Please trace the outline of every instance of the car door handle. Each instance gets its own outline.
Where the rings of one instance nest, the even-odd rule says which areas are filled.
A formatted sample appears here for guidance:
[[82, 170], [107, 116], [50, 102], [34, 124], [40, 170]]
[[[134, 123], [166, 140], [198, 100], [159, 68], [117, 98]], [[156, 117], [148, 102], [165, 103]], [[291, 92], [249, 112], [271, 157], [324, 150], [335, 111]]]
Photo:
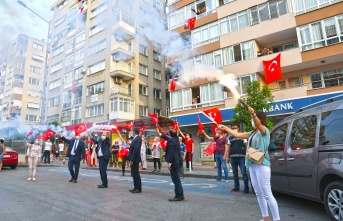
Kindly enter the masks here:
[[293, 161], [295, 159], [293, 158], [287, 158], [287, 161]]
[[286, 159], [282, 158], [279, 158], [278, 161], [284, 161]]

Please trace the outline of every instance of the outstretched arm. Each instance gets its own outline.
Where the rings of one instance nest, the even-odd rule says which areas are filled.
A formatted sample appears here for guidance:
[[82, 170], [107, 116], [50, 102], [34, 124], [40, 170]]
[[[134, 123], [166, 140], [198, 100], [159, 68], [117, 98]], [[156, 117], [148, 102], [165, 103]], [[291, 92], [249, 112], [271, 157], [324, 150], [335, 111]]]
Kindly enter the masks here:
[[180, 135], [181, 135], [184, 140], [185, 138], [185, 137], [181, 130], [179, 128]]
[[237, 138], [247, 139], [249, 138], [249, 134], [245, 132], [241, 133], [239, 133], [234, 130], [223, 125], [219, 125], [218, 127], [219, 129], [227, 131], [228, 133]]
[[208, 140], [214, 140], [214, 138], [207, 135], [207, 134], [203, 129], [202, 132]]

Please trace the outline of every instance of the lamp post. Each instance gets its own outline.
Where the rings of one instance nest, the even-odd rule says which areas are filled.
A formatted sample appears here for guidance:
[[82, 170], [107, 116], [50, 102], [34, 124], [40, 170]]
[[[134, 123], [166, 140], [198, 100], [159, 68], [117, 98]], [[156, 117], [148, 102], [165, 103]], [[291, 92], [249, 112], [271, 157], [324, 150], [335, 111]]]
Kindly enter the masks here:
[[46, 103], [46, 98], [45, 100], [46, 94], [46, 87], [47, 83], [48, 67], [47, 68], [48, 62], [48, 55], [49, 41], [49, 37], [50, 23], [45, 19], [38, 14], [27, 6], [25, 3], [20, 0], [17, 0], [17, 3], [23, 7], [29, 10], [40, 18], [47, 23], [48, 23], [48, 29], [47, 40], [46, 53], [44, 69], [43, 88], [43, 92], [41, 100], [41, 107], [40, 120], [40, 124], [42, 124], [44, 123]]

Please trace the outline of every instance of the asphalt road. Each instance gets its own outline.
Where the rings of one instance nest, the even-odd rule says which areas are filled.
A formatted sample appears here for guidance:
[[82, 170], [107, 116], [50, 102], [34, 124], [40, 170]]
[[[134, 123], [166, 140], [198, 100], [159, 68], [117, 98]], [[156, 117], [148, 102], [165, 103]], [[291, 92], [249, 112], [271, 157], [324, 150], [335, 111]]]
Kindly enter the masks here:
[[[233, 182], [226, 183], [205, 179], [187, 178], [182, 180], [184, 188], [186, 201], [177, 202], [168, 202], [168, 198], [173, 197], [173, 186], [169, 177], [164, 176], [146, 175], [142, 176], [143, 190], [141, 194], [132, 194], [128, 190], [133, 188], [132, 179], [129, 175], [122, 177], [120, 173], [109, 172], [109, 189], [98, 189], [97, 185], [101, 183], [99, 173], [93, 170], [80, 170], [79, 183], [69, 183], [70, 176], [67, 168], [47, 167], [39, 167], [36, 175], [37, 181], [27, 181], [28, 174], [27, 167], [21, 167], [14, 170], [4, 168], [0, 175], [0, 221], [18, 221], [23, 220], [27, 221], [82, 220], [111, 220], [115, 221], [138, 220], [157, 220], [161, 221], [168, 220], [207, 220], [258, 221], [262, 218], [256, 198], [254, 194], [229, 193], [227, 189], [233, 187]], [[275, 194], [280, 208], [281, 220], [321, 221], [330, 220], [321, 204], [281, 194]]]

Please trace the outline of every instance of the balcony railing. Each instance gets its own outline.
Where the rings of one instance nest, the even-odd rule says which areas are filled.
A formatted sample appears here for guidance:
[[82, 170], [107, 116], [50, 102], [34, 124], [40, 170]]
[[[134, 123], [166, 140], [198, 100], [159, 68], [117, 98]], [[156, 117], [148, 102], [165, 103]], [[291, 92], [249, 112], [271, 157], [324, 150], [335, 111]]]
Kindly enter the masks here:
[[129, 88], [118, 86], [114, 87], [113, 86], [110, 90], [110, 95], [125, 95], [123, 96], [133, 97], [133, 90], [129, 90]]
[[122, 43], [120, 44], [113, 45], [111, 49], [113, 50], [111, 51], [116, 50], [122, 50], [132, 53], [134, 53], [134, 49], [133, 47], [128, 45], [129, 44]]
[[113, 20], [114, 24], [116, 22], [122, 21], [133, 27], [134, 27], [134, 18], [122, 11], [117, 11], [119, 12], [115, 12], [114, 17], [114, 22]]
[[75, 105], [83, 103], [82, 102], [82, 97], [78, 97], [74, 99], [73, 104]]
[[70, 101], [63, 103], [62, 108], [67, 108], [71, 107], [71, 101]]
[[199, 108], [211, 106], [225, 104], [225, 100], [224, 98], [222, 99], [211, 101], [203, 102], [199, 103], [184, 105], [179, 107], [175, 107], [170, 109], [170, 112], [173, 112], [187, 110], [197, 108]]
[[134, 75], [135, 73], [135, 71], [131, 68], [126, 67], [128, 66], [120, 65], [111, 65], [110, 70], [110, 72], [120, 71], [123, 72]]

